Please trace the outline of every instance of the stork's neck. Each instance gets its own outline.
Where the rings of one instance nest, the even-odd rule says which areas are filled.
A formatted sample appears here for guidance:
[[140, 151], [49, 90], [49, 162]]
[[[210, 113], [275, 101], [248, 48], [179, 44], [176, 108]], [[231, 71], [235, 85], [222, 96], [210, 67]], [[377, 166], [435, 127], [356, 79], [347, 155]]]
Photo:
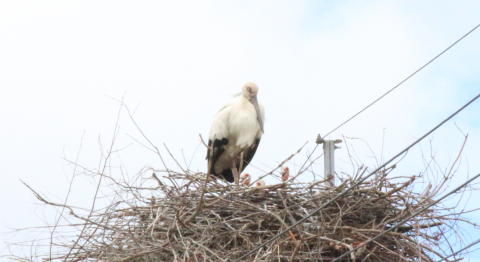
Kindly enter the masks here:
[[245, 86], [242, 88], [242, 93], [241, 93], [243, 98], [247, 99], [248, 100], [250, 96], [250, 95]]
[[249, 99], [243, 96], [241, 96], [241, 103], [243, 108], [246, 108], [252, 105]]

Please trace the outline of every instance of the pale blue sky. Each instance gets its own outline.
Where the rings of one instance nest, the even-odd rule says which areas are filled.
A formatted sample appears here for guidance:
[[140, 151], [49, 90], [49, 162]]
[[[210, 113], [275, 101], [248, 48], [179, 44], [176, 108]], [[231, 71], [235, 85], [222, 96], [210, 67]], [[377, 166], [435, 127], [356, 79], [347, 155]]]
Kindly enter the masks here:
[[[254, 81], [260, 86], [259, 99], [266, 108], [265, 134], [253, 164], [263, 169], [274, 166], [295, 151], [306, 141], [311, 141], [294, 162], [305, 160], [305, 152], [312, 149], [317, 133], [325, 134], [405, 78], [479, 23], [480, 1], [253, 1], [166, 2], [150, 1], [133, 2], [101, 1], [66, 2], [62, 1], [17, 1], [2, 3], [0, 10], [0, 120], [2, 124], [0, 131], [0, 220], [3, 232], [9, 227], [25, 227], [43, 224], [41, 220], [51, 220], [54, 213], [37, 205], [33, 196], [18, 180], [22, 180], [56, 200], [64, 198], [71, 170], [62, 158], [74, 159], [84, 133], [80, 162], [84, 166], [97, 167], [99, 158], [98, 137], [106, 144], [111, 137], [119, 105], [109, 97], [120, 99], [126, 92], [125, 100], [132, 109], [138, 107], [135, 116], [138, 123], [153, 142], [160, 146], [164, 143], [179, 157], [182, 149], [189, 158], [200, 144], [198, 134], [207, 135], [212, 118], [219, 107], [247, 81]], [[384, 159], [392, 156], [480, 92], [480, 31], [473, 33], [436, 61], [364, 113], [330, 136], [334, 140], [342, 135], [366, 139], [376, 154], [380, 155], [385, 128]], [[433, 145], [442, 164], [457, 153], [463, 139], [454, 122], [470, 137], [465, 149], [470, 175], [480, 173], [480, 100], [434, 134]], [[158, 160], [126, 135], [141, 138], [124, 113], [120, 120], [121, 129], [117, 147], [133, 144], [119, 156], [131, 175], [147, 164], [160, 167]], [[91, 184], [79, 176], [69, 203], [88, 207], [92, 196]], [[423, 167], [417, 147], [403, 162], [400, 172], [410, 175], [419, 173]], [[205, 170], [204, 151], [201, 147], [193, 160], [192, 169]], [[466, 157], [457, 176], [452, 183], [457, 184], [467, 179]], [[13, 241], [32, 237], [18, 234], [10, 239], [0, 238], [0, 254], [6, 254], [4, 240]], [[368, 165], [372, 165], [368, 150], [357, 143], [358, 152]], [[345, 159], [346, 149], [337, 152], [339, 168], [347, 169], [339, 159]], [[251, 166], [249, 171], [257, 176], [262, 173]], [[473, 213], [470, 218], [480, 220], [480, 213]], [[480, 262], [480, 252], [471, 257]]]

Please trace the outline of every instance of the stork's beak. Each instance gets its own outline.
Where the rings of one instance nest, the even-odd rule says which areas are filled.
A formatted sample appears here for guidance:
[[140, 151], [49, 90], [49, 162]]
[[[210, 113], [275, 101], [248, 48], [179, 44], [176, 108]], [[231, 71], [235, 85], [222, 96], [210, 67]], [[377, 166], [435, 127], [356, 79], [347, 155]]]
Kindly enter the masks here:
[[256, 111], [257, 119], [258, 122], [262, 131], [263, 134], [264, 132], [264, 125], [260, 110], [257, 99], [256, 95], [250, 98], [250, 101], [253, 105]]

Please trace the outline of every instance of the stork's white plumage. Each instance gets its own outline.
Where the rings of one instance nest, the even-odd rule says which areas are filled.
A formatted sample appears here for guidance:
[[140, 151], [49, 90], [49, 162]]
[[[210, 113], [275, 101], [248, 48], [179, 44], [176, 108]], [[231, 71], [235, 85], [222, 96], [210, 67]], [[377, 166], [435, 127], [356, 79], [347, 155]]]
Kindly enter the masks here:
[[210, 156], [210, 148], [207, 153], [207, 158], [211, 167], [210, 174], [222, 177], [229, 182], [234, 182], [238, 185], [239, 180], [238, 175], [251, 161], [258, 147], [263, 132], [264, 114], [264, 109], [263, 105], [257, 102], [258, 86], [252, 82], [248, 82], [242, 87], [242, 91], [240, 95], [236, 96], [225, 105], [216, 115], [214, 119], [210, 130], [208, 147], [213, 148], [212, 156]]

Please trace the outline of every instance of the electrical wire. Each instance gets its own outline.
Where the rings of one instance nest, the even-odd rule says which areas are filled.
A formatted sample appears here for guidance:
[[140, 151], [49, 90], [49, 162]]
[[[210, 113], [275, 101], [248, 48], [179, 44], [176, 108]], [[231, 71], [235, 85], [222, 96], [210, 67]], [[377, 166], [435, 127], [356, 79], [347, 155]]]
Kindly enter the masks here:
[[463, 251], [479, 243], [480, 243], [480, 239], [477, 240], [471, 243], [465, 247], [458, 251], [448, 256], [434, 262], [440, 262], [445, 260], [450, 257], [454, 256]]
[[333, 262], [337, 261], [360, 248], [389, 232], [395, 229], [406, 222], [410, 219], [416, 216], [422, 212], [435, 205], [446, 198], [447, 197], [459, 190], [470, 183], [474, 180], [480, 177], [480, 173], [468, 180], [439, 199], [409, 216], [395, 225], [386, 230], [374, 237], [366, 241], [362, 244], [353, 249], [350, 250], [342, 255], [331, 261], [332, 262]]
[[480, 27], [480, 24], [479, 24], [447, 48], [428, 62], [409, 76], [402, 81], [387, 92], [374, 101], [354, 115], [344, 122], [328, 133], [323, 137], [326, 137], [332, 133], [357, 116], [384, 97], [416, 74], [443, 54], [463, 39], [479, 27]]
[[[416, 74], [443, 54], [463, 39], [479, 27], [480, 27], [480, 24], [479, 24], [447, 48], [428, 62], [409, 76], [402, 81], [387, 92], [374, 101], [354, 115], [344, 122], [328, 133], [324, 136], [322, 137], [324, 138], [326, 137], [360, 114], [368, 108], [377, 102], [391, 92]], [[318, 143], [314, 148], [312, 152], [302, 166], [299, 171], [300, 173], [302, 169], [316, 150], [318, 146]]]
[[392, 158], [376, 169], [368, 175], [361, 179], [356, 183], [352, 186], [336, 196], [318, 208], [308, 215], [297, 221], [297, 222], [263, 243], [259, 245], [241, 257], [235, 260], [235, 262], [239, 261], [244, 258], [252, 254], [257, 250], [263, 247], [272, 242], [304, 221], [319, 211], [332, 203], [337, 199], [343, 196], [348, 192], [359, 185], [367, 179], [390, 163], [398, 157], [406, 152], [411, 148], [433, 132], [465, 108], [473, 102], [480, 97], [480, 93], [471, 100], [441, 122], [436, 126], [414, 142], [406, 148]]

